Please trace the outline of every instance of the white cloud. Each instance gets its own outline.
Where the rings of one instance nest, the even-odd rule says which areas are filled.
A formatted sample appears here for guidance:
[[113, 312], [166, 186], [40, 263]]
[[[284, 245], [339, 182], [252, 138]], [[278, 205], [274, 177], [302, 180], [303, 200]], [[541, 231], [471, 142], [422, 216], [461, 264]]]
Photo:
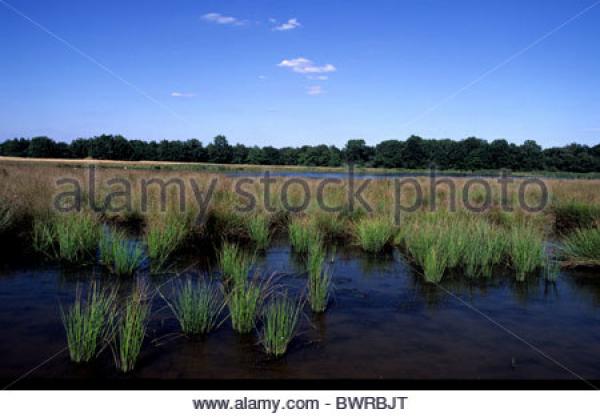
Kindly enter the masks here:
[[174, 91], [176, 92], [171, 92], [171, 97], [184, 97], [188, 98], [191, 97], [195, 97], [196, 95], [195, 93], [187, 92], [178, 92]]
[[309, 75], [308, 74], [307, 79], [311, 80], [322, 81], [328, 80], [329, 77], [325, 75], [319, 75], [315, 76], [311, 75]]
[[267, 79], [267, 76], [263, 75], [259, 75], [258, 78], [261, 80], [263, 80]]
[[315, 85], [313, 86], [309, 86], [307, 89], [307, 94], [313, 96], [320, 95], [324, 93], [325, 92], [320, 85]]
[[[295, 18], [291, 18], [293, 19], [290, 19], [286, 22], [273, 28], [273, 30], [278, 31], [286, 31], [295, 29], [302, 26], [299, 21]], [[275, 21], [271, 21], [271, 23], [276, 23]]]
[[216, 13], [208, 13], [202, 16], [202, 19], [206, 21], [218, 24], [239, 26], [244, 24], [245, 22], [234, 17], [222, 15], [220, 13]]
[[293, 59], [284, 60], [277, 65], [280, 67], [288, 68], [292, 69], [292, 71], [303, 74], [313, 74], [330, 73], [336, 71], [336, 67], [332, 64], [328, 64], [321, 66], [316, 66], [311, 60], [301, 57]]

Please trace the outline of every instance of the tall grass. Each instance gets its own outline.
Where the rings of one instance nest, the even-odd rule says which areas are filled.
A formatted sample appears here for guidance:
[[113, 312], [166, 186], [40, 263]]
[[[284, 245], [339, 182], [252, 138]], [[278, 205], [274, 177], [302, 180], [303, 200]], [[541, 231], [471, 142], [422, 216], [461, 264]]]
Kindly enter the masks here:
[[46, 220], [36, 220], [33, 229], [33, 245], [35, 249], [51, 258], [72, 263], [78, 263], [90, 258], [94, 255], [101, 235], [101, 227], [93, 215], [84, 214], [76, 215], [69, 215], [52, 217]]
[[595, 264], [600, 264], [600, 229], [594, 228], [592, 229], [579, 229], [567, 236], [563, 243], [562, 255], [573, 265], [584, 264], [594, 265]]
[[508, 250], [512, 266], [516, 273], [516, 278], [519, 282], [525, 280], [526, 276], [530, 274], [543, 265], [544, 253], [543, 239], [538, 230], [531, 226], [523, 225], [518, 227], [513, 227], [509, 236], [510, 242]]
[[553, 204], [553, 210], [555, 218], [556, 229], [561, 232], [568, 231], [568, 230], [589, 228], [600, 224], [600, 205], [593, 204], [581, 201], [573, 200], [569, 200], [565, 202], [557, 202]]
[[208, 333], [218, 326], [219, 317], [224, 307], [224, 303], [221, 290], [215, 284], [202, 280], [194, 283], [191, 278], [182, 283], [177, 284], [174, 298], [170, 302], [166, 297], [165, 299], [179, 323], [183, 333], [187, 335], [199, 335]]
[[270, 291], [271, 285], [271, 279], [261, 282], [257, 277], [252, 280], [234, 286], [227, 297], [227, 303], [232, 323], [233, 329], [237, 332], [243, 334], [251, 332], [256, 327], [256, 321], [262, 307], [264, 300]]
[[261, 338], [261, 343], [267, 354], [277, 357], [279, 357], [285, 354], [289, 344], [296, 334], [302, 307], [302, 302], [296, 302], [289, 298], [287, 294], [283, 293], [275, 296], [267, 305], [263, 313], [263, 326]]
[[394, 234], [394, 227], [390, 219], [384, 216], [379, 216], [375, 217], [366, 217], [359, 220], [355, 225], [355, 232], [357, 241], [364, 251], [374, 253], [381, 252], [390, 242]]
[[225, 283], [230, 286], [235, 286], [243, 284], [247, 281], [248, 276], [253, 263], [253, 258], [245, 252], [236, 244], [225, 242], [222, 247], [218, 257], [218, 261], [222, 276]]
[[65, 310], [61, 307], [61, 317], [66, 333], [68, 347], [71, 360], [77, 363], [87, 362], [94, 358], [102, 349], [102, 343], [107, 342], [113, 328], [116, 312], [116, 289], [100, 289], [94, 280], [87, 291], [87, 296], [83, 296], [81, 288], [77, 287], [74, 303]]
[[332, 281], [330, 270], [326, 267], [325, 262], [326, 253], [321, 241], [316, 240], [310, 244], [307, 262], [308, 272], [308, 298], [311, 308], [315, 312], [320, 313], [325, 311], [328, 305], [331, 291]]
[[292, 247], [297, 253], [306, 254], [312, 241], [321, 239], [319, 231], [315, 228], [313, 223], [311, 223], [309, 218], [303, 217], [297, 217], [292, 219], [288, 226], [288, 231], [290, 243]]
[[122, 310], [116, 333], [114, 356], [116, 366], [123, 372], [129, 372], [135, 367], [143, 342], [145, 336], [151, 308], [151, 301], [147, 287], [142, 281], [138, 281], [130, 297], [126, 300], [125, 305]]
[[499, 264], [505, 255], [507, 247], [505, 233], [497, 227], [491, 226], [485, 220], [477, 220], [471, 222], [470, 227], [467, 227], [463, 234], [465, 241], [463, 261], [465, 273], [467, 276], [472, 278], [481, 277], [487, 278], [491, 277], [494, 267]]
[[142, 263], [144, 258], [144, 254], [141, 245], [135, 242], [129, 241], [123, 232], [115, 230], [111, 230], [103, 235], [99, 245], [100, 261], [113, 273], [120, 276], [132, 276], [138, 270]]
[[252, 216], [248, 220], [247, 224], [248, 230], [248, 234], [251, 241], [256, 245], [257, 249], [262, 250], [266, 249], [268, 247], [270, 239], [270, 222], [269, 218], [265, 215], [257, 214]]
[[160, 272], [164, 270], [173, 252], [179, 249], [189, 235], [189, 225], [186, 220], [174, 215], [168, 215], [164, 220], [151, 224], [146, 234], [146, 241], [148, 256], [151, 261], [151, 268], [152, 272]]

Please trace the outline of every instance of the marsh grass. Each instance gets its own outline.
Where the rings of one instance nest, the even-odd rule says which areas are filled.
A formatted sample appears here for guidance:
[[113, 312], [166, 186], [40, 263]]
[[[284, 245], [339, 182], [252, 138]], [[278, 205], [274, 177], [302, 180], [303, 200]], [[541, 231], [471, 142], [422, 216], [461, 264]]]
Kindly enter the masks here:
[[155, 273], [163, 271], [167, 267], [167, 263], [173, 253], [179, 249], [188, 237], [190, 232], [190, 226], [186, 220], [174, 215], [168, 215], [164, 220], [151, 224], [148, 229], [146, 235], [146, 241], [148, 256], [151, 261], [151, 271]]
[[171, 300], [163, 296], [163, 297], [178, 321], [183, 333], [189, 336], [201, 335], [206, 334], [218, 327], [219, 319], [225, 304], [222, 296], [222, 292], [219, 286], [205, 280], [199, 280], [195, 282], [191, 279], [187, 279], [184, 283], [179, 283], [175, 285], [175, 294]]
[[563, 242], [562, 256], [566, 258], [567, 263], [573, 266], [582, 265], [600, 265], [600, 229], [596, 228], [589, 229], [578, 229], [566, 237]]
[[304, 254], [308, 252], [311, 242], [317, 240], [321, 241], [321, 235], [309, 218], [305, 217], [294, 217], [288, 225], [288, 231], [290, 243], [292, 247], [297, 253]]
[[101, 290], [94, 280], [90, 285], [84, 297], [81, 287], [77, 286], [75, 300], [71, 306], [65, 309], [61, 306], [61, 317], [66, 333], [67, 343], [71, 360], [77, 363], [88, 362], [98, 355], [103, 349], [103, 343], [107, 343], [112, 334], [116, 313], [116, 288]]
[[120, 370], [125, 373], [133, 370], [138, 359], [145, 336], [151, 309], [151, 300], [147, 286], [142, 281], [138, 281], [131, 294], [126, 301], [120, 315], [116, 332], [115, 345], [113, 353], [116, 366]]
[[274, 296], [264, 309], [262, 318], [263, 322], [263, 327], [261, 337], [261, 343], [266, 353], [275, 357], [282, 357], [286, 352], [289, 344], [296, 334], [303, 305], [302, 302], [292, 300], [285, 292]]
[[505, 255], [507, 247], [505, 233], [500, 229], [489, 224], [484, 220], [479, 219], [471, 223], [470, 227], [467, 227], [462, 235], [465, 243], [463, 250], [464, 268], [466, 276], [473, 278], [481, 277], [488, 278], [492, 276], [493, 268], [502, 262]]
[[600, 205], [574, 200], [569, 200], [565, 202], [556, 202], [552, 207], [555, 217], [555, 223], [557, 231], [563, 232], [575, 229], [583, 229], [595, 226], [600, 225]]
[[144, 253], [141, 245], [136, 242], [129, 241], [123, 232], [116, 230], [111, 230], [104, 234], [100, 240], [99, 249], [100, 262], [104, 265], [113, 273], [120, 276], [132, 276], [140, 267], [144, 259]]
[[101, 227], [92, 215], [85, 214], [73, 215], [58, 216], [52, 217], [45, 220], [36, 220], [34, 223], [32, 236], [34, 249], [44, 254], [50, 258], [71, 263], [78, 263], [92, 258], [96, 251], [101, 234]]
[[544, 255], [544, 250], [543, 239], [538, 230], [531, 226], [524, 225], [519, 227], [513, 227], [509, 234], [510, 243], [508, 249], [511, 265], [516, 273], [516, 279], [523, 282], [527, 276], [543, 265]]
[[316, 240], [310, 244], [307, 261], [308, 277], [308, 297], [309, 303], [313, 312], [320, 313], [324, 312], [328, 305], [331, 292], [332, 282], [332, 276], [331, 271], [325, 263], [326, 253], [325, 249], [321, 241]]
[[248, 235], [250, 239], [256, 246], [260, 250], [264, 250], [268, 247], [270, 239], [270, 219], [266, 215], [260, 214], [255, 214], [249, 218], [247, 223], [248, 231]]
[[373, 253], [381, 252], [390, 242], [395, 233], [395, 229], [391, 220], [384, 216], [379, 216], [375, 217], [366, 217], [359, 220], [355, 225], [355, 232], [356, 240], [363, 250]]
[[233, 329], [240, 334], [245, 334], [250, 332], [255, 328], [257, 319], [265, 299], [270, 293], [272, 289], [272, 277], [266, 280], [261, 281], [258, 276], [251, 280], [237, 285], [229, 292], [226, 300], [232, 324]]
[[237, 286], [245, 283], [247, 280], [254, 261], [253, 257], [246, 253], [239, 245], [225, 241], [218, 255], [218, 262], [224, 282], [227, 287]]

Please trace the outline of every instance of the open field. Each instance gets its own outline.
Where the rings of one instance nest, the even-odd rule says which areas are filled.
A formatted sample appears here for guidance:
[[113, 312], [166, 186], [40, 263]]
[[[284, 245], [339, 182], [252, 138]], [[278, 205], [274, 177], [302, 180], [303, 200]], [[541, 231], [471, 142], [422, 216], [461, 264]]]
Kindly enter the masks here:
[[[570, 342], [588, 346], [573, 365], [594, 378], [600, 377], [598, 365], [588, 365], [598, 352], [589, 338], [592, 332], [586, 322], [570, 315], [577, 304], [584, 318], [596, 316], [600, 290], [597, 267], [600, 263], [600, 180], [516, 178], [501, 184], [497, 178], [438, 177], [439, 185], [426, 176], [387, 178], [312, 177], [299, 172], [297, 176], [231, 176], [229, 172], [188, 170], [187, 165], [169, 164], [180, 169], [124, 169], [156, 165], [152, 162], [29, 160], [2, 158], [0, 162], [0, 226], [3, 268], [0, 290], [13, 294], [2, 310], [2, 326], [7, 326], [19, 300], [33, 309], [29, 319], [25, 314], [6, 338], [2, 350], [20, 349], [21, 327], [44, 316], [54, 326], [50, 334], [29, 336], [28, 353], [14, 368], [2, 367], [2, 379], [10, 379], [41, 355], [36, 346], [65, 344], [65, 360], [48, 368], [56, 372], [74, 372], [68, 361], [97, 364], [83, 378], [112, 377], [124, 372], [140, 378], [171, 378], [164, 369], [172, 364], [191, 378], [209, 378], [222, 366], [222, 378], [254, 378], [259, 367], [267, 374], [306, 378], [402, 378], [572, 378], [518, 347], [509, 347], [524, 365], [514, 372], [509, 358], [495, 352], [481, 370], [467, 358], [487, 354], [500, 336], [473, 323], [468, 311], [456, 312], [447, 306], [454, 297], [472, 297], [473, 302], [507, 320], [516, 320], [522, 331], [535, 332], [550, 319], [574, 328], [557, 351], [567, 351]], [[318, 349], [352, 362], [366, 354], [360, 342], [340, 342], [350, 337], [369, 340], [373, 374], [324, 363]], [[186, 373], [180, 368], [191, 356], [213, 361], [206, 372], [193, 365]], [[480, 329], [482, 337], [470, 345], [467, 323]], [[441, 360], [441, 368], [429, 372], [416, 366], [433, 360]], [[460, 370], [445, 360], [464, 356], [465, 367]], [[394, 345], [412, 353], [405, 360], [395, 356]], [[537, 334], [543, 341], [559, 338], [555, 332]], [[463, 341], [457, 342], [441, 329], [450, 329]], [[287, 375], [282, 367], [282, 356], [291, 361]], [[221, 359], [204, 349], [223, 350]], [[409, 330], [411, 319], [422, 330]], [[423, 343], [432, 351], [415, 351]], [[561, 298], [547, 295], [561, 289]], [[425, 311], [434, 321], [424, 320]], [[437, 349], [450, 349], [448, 356]]]

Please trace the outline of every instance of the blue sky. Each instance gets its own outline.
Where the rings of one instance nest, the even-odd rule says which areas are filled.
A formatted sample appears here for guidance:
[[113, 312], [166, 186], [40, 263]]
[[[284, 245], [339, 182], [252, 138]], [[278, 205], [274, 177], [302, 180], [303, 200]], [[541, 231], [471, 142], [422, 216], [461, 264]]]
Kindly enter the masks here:
[[[546, 147], [576, 142], [591, 144], [600, 143], [600, 4], [569, 21], [597, 0], [487, 0], [389, 0], [355, 1], [173, 0], [118, 1], [64, 0], [0, 0], [0, 139], [18, 136], [48, 135], [62, 141], [105, 133], [120, 133], [130, 138], [159, 139], [199, 138], [205, 142], [222, 132], [234, 143], [281, 146], [326, 143], [341, 146], [350, 138], [364, 138], [370, 143], [417, 134], [426, 137], [458, 139], [473, 135], [488, 139], [503, 138], [519, 143], [532, 138]], [[31, 21], [9, 9], [5, 2], [22, 12]], [[39, 28], [36, 23], [60, 38], [63, 42]]]

